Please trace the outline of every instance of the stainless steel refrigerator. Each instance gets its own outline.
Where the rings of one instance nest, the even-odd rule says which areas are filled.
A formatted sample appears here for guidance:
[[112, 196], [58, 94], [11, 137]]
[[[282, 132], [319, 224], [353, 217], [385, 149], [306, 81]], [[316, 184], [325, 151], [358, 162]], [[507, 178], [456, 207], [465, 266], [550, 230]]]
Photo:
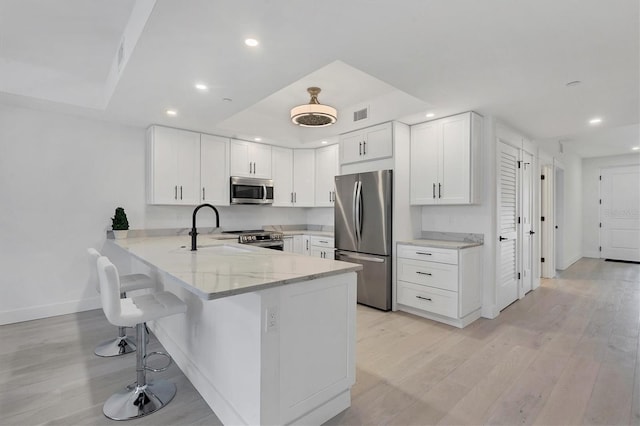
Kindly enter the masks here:
[[357, 302], [383, 310], [391, 310], [391, 270], [392, 238], [392, 170], [381, 170], [379, 171], [336, 176], [335, 181], [336, 190], [334, 220], [335, 228], [335, 259], [363, 265], [363, 270], [358, 272], [357, 293]]

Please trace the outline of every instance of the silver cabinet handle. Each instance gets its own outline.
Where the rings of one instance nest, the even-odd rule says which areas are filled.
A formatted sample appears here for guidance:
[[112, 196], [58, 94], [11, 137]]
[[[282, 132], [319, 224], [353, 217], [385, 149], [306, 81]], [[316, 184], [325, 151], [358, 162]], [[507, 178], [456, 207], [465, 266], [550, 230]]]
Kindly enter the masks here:
[[205, 200], [205, 187], [203, 187], [202, 190], [202, 199]]
[[177, 199], [177, 191], [178, 187], [177, 184], [174, 188], [174, 199], [178, 200]]
[[290, 195], [291, 203], [293, 203], [293, 192], [291, 192]]
[[183, 198], [183, 188], [181, 184], [180, 189], [180, 200], [184, 199]]
[[434, 200], [436, 198], [435, 191], [435, 187], [436, 185], [437, 184], [433, 183], [432, 192]]
[[425, 297], [421, 296], [416, 296], [416, 298], [428, 301], [432, 301], [432, 299], [430, 298]]
[[419, 271], [416, 271], [416, 274], [431, 276], [433, 275], [430, 273], [423, 272]]
[[366, 155], [366, 141], [363, 141], [363, 155]]
[[253, 163], [249, 162], [249, 174], [253, 173], [252, 172], [252, 164]]
[[333, 192], [329, 191], [329, 202], [333, 201], [332, 200], [332, 193]]
[[317, 242], [327, 244], [328, 242], [329, 241], [320, 240]]
[[362, 155], [362, 142], [359, 142], [359, 155]]
[[426, 255], [431, 256], [432, 254], [433, 253], [423, 252], [415, 252], [416, 254], [421, 255]]
[[294, 199], [294, 203], [297, 203], [297, 192], [295, 192], [293, 193]]
[[440, 190], [442, 190], [442, 186], [441, 183], [438, 183], [438, 198], [439, 198], [443, 197], [441, 195], [442, 191]]
[[306, 243], [306, 250], [309, 250], [309, 240], [307, 240]]

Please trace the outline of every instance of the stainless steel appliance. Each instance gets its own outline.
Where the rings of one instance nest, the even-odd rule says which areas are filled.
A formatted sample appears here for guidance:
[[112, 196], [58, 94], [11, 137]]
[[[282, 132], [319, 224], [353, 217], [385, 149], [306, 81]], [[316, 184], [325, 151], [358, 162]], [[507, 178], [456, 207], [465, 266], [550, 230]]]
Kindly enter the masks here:
[[392, 201], [392, 170], [382, 170], [373, 172], [336, 176], [335, 181], [336, 192], [334, 217], [335, 231], [335, 259], [361, 264], [364, 269], [358, 273], [357, 292], [357, 302], [383, 310], [391, 310]]
[[230, 204], [273, 204], [273, 179], [265, 179], [241, 177], [230, 177]]
[[224, 232], [238, 235], [238, 242], [241, 244], [245, 244], [260, 247], [283, 251], [284, 244], [283, 239], [283, 235], [281, 232], [277, 232], [258, 230], [250, 230], [246, 231], [228, 231]]

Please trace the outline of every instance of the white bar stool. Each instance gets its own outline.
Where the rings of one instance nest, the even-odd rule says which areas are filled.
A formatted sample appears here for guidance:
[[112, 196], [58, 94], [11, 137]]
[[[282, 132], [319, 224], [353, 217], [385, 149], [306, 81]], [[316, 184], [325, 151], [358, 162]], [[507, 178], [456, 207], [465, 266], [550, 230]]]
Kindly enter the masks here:
[[[106, 257], [102, 256], [97, 260], [97, 266], [103, 309], [107, 318], [112, 324], [122, 327], [136, 326], [136, 343], [138, 348], [136, 358], [137, 381], [112, 395], [104, 404], [103, 411], [106, 417], [115, 420], [126, 420], [145, 416], [162, 408], [172, 400], [176, 393], [176, 385], [165, 380], [146, 381], [146, 370], [155, 371], [163, 371], [171, 364], [171, 357], [167, 354], [159, 352], [146, 353], [145, 328], [145, 322], [168, 316], [186, 312], [186, 304], [172, 293], [163, 291], [137, 297], [125, 298], [120, 298], [121, 291], [118, 273], [116, 268]], [[155, 354], [168, 356], [169, 362], [166, 367], [159, 369], [152, 369], [146, 366], [146, 357]]]
[[[126, 335], [126, 327], [119, 327], [118, 334], [116, 338], [108, 340], [99, 344], [94, 351], [95, 354], [102, 357], [109, 357], [122, 355], [134, 352], [136, 351], [136, 346], [132, 339]], [[121, 298], [126, 298], [126, 292], [143, 289], [151, 289], [156, 287], [155, 282], [152, 278], [144, 274], [129, 274], [120, 276]], [[95, 248], [89, 248], [88, 250], [90, 261], [90, 270], [92, 274], [92, 279], [96, 284], [98, 292], [100, 292], [100, 287], [97, 274], [97, 259], [102, 256]]]

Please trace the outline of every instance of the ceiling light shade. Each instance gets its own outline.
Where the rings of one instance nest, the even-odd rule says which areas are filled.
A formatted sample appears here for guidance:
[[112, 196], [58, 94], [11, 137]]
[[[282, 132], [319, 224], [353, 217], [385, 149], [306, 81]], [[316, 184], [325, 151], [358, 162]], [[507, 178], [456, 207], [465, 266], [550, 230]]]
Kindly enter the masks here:
[[336, 109], [330, 106], [320, 104], [317, 97], [321, 90], [319, 87], [309, 87], [307, 90], [311, 97], [310, 102], [307, 104], [296, 106], [291, 111], [291, 119], [294, 124], [305, 127], [324, 127], [333, 124], [337, 121], [337, 113]]

